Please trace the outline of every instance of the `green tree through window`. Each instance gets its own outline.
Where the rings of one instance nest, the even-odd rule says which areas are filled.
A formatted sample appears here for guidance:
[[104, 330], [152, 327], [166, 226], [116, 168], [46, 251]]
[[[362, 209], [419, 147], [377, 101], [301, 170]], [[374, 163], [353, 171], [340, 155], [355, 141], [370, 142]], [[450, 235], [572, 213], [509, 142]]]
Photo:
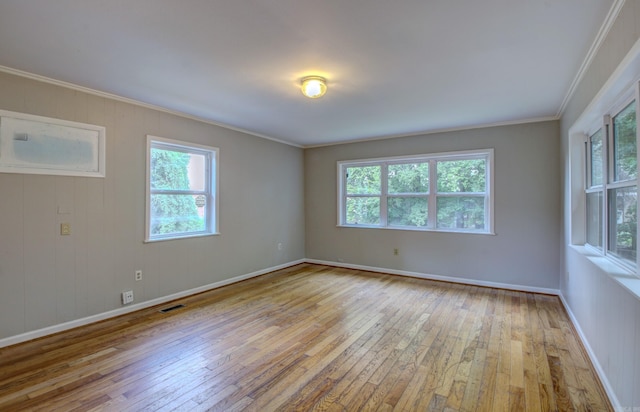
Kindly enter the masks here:
[[339, 168], [341, 176], [340, 187], [339, 224], [349, 226], [365, 226], [430, 230], [439, 230], [486, 233], [492, 231], [490, 209], [492, 205], [489, 181], [491, 162], [493, 151], [488, 149], [454, 153], [339, 162]]
[[151, 240], [200, 235], [215, 232], [215, 181], [217, 149], [198, 145], [189, 145], [185, 143], [149, 136], [148, 168], [148, 194], [147, 239]]
[[[155, 235], [173, 233], [202, 231], [206, 228], [204, 218], [199, 216], [194, 196], [186, 194], [162, 194], [158, 193], [151, 196], [151, 211], [153, 218], [150, 232]], [[188, 165], [192, 156], [188, 153], [158, 149], [151, 149], [151, 183], [152, 189], [189, 190]]]

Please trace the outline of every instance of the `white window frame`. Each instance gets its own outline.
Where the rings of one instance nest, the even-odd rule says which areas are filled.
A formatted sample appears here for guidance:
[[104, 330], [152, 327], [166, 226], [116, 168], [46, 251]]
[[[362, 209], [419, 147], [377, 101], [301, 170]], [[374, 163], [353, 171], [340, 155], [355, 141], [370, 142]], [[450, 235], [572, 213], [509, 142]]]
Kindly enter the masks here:
[[[638, 245], [636, 251], [636, 262], [630, 262], [629, 260], [620, 258], [610, 251], [609, 202], [609, 191], [613, 189], [619, 189], [636, 186], [638, 188], [638, 177], [621, 181], [614, 181], [614, 177], [613, 128], [614, 118], [635, 100], [636, 112], [636, 123], [640, 118], [640, 84], [635, 81], [634, 86], [625, 91], [616, 101], [602, 116], [602, 120], [591, 127], [586, 135], [585, 144], [586, 151], [585, 166], [585, 241], [584, 245], [593, 252], [606, 257], [616, 264], [635, 272], [638, 265]], [[588, 222], [589, 216], [586, 210], [586, 195], [592, 193], [601, 192], [603, 198], [602, 213], [600, 217], [602, 239], [600, 239], [601, 247], [588, 243]], [[590, 139], [599, 129], [602, 129], [603, 155], [602, 162], [603, 166], [602, 179], [602, 185], [593, 185], [591, 181], [592, 173], [592, 157]], [[636, 124], [636, 154], [640, 153], [637, 148], [640, 147], [639, 131]], [[635, 233], [640, 234], [637, 227]]]
[[[337, 203], [338, 227], [363, 228], [440, 232], [448, 232], [474, 234], [485, 234], [494, 235], [494, 198], [493, 194], [494, 178], [494, 149], [484, 149], [404, 156], [342, 161], [337, 161]], [[437, 211], [437, 198], [445, 196], [449, 197], [475, 195], [481, 196], [481, 193], [473, 193], [469, 192], [438, 194], [437, 189], [437, 161], [473, 160], [474, 159], [486, 159], [486, 191], [482, 194], [484, 198], [485, 216], [484, 229], [479, 230], [443, 228], [438, 228], [436, 223]], [[425, 227], [405, 226], [389, 226], [387, 218], [387, 197], [392, 197], [397, 194], [389, 194], [387, 188], [387, 167], [393, 164], [424, 163], [429, 163], [429, 193], [407, 194], [406, 196], [426, 197], [428, 201], [428, 208], [427, 223]], [[347, 201], [346, 184], [346, 167], [363, 167], [365, 166], [381, 166], [380, 222], [378, 225], [353, 224], [346, 224], [346, 205]]]
[[[147, 135], [146, 148], [146, 210], [145, 233], [145, 242], [149, 242], [217, 235], [218, 229], [219, 198], [218, 194], [219, 182], [219, 148], [155, 136]], [[205, 170], [205, 189], [201, 191], [177, 190], [152, 190], [151, 185], [151, 148], [158, 148], [204, 155], [207, 160]], [[194, 232], [186, 232], [156, 235], [151, 235], [151, 196], [155, 193], [178, 194], [192, 194], [206, 196], [205, 209], [205, 230]]]

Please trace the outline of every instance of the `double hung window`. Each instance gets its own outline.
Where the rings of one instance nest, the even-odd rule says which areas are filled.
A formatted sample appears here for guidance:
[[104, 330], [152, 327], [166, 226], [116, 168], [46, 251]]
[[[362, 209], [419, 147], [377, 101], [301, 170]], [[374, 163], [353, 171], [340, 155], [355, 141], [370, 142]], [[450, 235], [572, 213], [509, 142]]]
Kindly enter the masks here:
[[151, 136], [147, 136], [146, 240], [149, 241], [208, 235], [216, 233], [217, 193], [217, 177], [218, 149], [211, 147]]
[[586, 144], [587, 161], [586, 176], [586, 243], [623, 264], [632, 267], [636, 267], [637, 255], [637, 139], [636, 114], [638, 109], [636, 94], [627, 97], [608, 114], [604, 116], [602, 123], [594, 127], [595, 131], [589, 134]]
[[346, 226], [400, 229], [451, 231], [481, 233], [492, 233], [492, 206], [491, 185], [493, 150], [482, 150], [425, 155], [338, 162], [339, 212], [339, 226]]

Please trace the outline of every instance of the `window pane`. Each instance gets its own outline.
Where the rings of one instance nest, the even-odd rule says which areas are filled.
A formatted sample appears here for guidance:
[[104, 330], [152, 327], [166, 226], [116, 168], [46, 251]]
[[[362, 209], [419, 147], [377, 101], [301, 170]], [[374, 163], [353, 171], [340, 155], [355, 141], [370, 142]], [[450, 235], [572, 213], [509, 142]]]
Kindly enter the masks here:
[[381, 166], [365, 166], [363, 167], [350, 167], [346, 168], [346, 184], [347, 194], [380, 194], [381, 190], [381, 185], [380, 181], [381, 177]]
[[637, 150], [636, 141], [636, 116], [635, 101], [614, 117], [613, 123], [614, 155], [614, 180], [619, 181], [631, 179], [635, 179], [637, 175], [637, 159], [636, 154]]
[[157, 190], [183, 190], [204, 191], [205, 188], [206, 156], [199, 154], [187, 153], [156, 148], [151, 148], [151, 178], [150, 180], [151, 188]]
[[599, 129], [595, 134], [590, 137], [591, 155], [591, 186], [603, 185], [603, 152], [602, 129]]
[[346, 201], [346, 224], [378, 225], [380, 224], [380, 197], [348, 197]]
[[586, 207], [587, 213], [587, 243], [595, 247], [602, 248], [603, 234], [602, 215], [603, 217], [603, 192], [596, 192], [592, 193], [587, 193], [587, 203]]
[[206, 230], [205, 218], [206, 204], [206, 197], [204, 200], [199, 196], [187, 194], [186, 195], [164, 194], [151, 194], [151, 207], [150, 230], [150, 235], [159, 235], [179, 233], [186, 233], [197, 232]]
[[485, 159], [470, 159], [472, 160], [437, 161], [437, 188], [439, 193], [468, 192], [485, 192], [486, 188], [486, 163]]
[[637, 211], [637, 186], [614, 189], [609, 189], [609, 243], [608, 247], [611, 252], [621, 258], [635, 264], [636, 260]]
[[459, 229], [484, 230], [485, 215], [484, 208], [485, 201], [484, 197], [457, 196], [451, 197], [437, 197], [437, 227], [447, 229]]
[[388, 193], [428, 193], [429, 189], [429, 163], [413, 163], [411, 164], [393, 164], [388, 166]]
[[426, 226], [427, 222], [428, 199], [423, 197], [389, 197], [387, 200], [388, 216], [388, 224], [391, 226], [409, 226], [422, 227]]

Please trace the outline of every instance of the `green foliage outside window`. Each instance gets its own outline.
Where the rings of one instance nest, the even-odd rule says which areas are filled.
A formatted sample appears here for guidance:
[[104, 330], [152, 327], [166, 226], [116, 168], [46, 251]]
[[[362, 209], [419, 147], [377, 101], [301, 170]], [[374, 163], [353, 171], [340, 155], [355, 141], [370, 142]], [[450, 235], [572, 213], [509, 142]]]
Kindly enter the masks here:
[[[199, 216], [194, 196], [190, 194], [173, 194], [151, 193], [151, 227], [150, 231], [152, 235], [203, 231], [206, 229], [204, 218]], [[151, 148], [151, 190], [190, 190], [188, 167], [191, 154], [182, 152]]]
[[483, 229], [485, 220], [484, 192], [486, 191], [486, 161], [482, 159], [471, 159], [469, 160], [457, 160], [437, 161], [437, 185], [439, 194], [450, 193], [483, 193], [479, 196], [453, 196], [447, 197], [437, 196], [437, 227], [452, 229]]
[[387, 201], [388, 215], [388, 223], [392, 226], [411, 226], [422, 227], [427, 225], [428, 199], [424, 197], [401, 196], [401, 194], [427, 194], [429, 190], [429, 162], [422, 163], [392, 164], [388, 166], [388, 193], [393, 194], [399, 194], [396, 196], [388, 197]]
[[614, 119], [613, 123], [614, 133], [614, 156], [615, 172], [614, 181], [620, 181], [630, 179], [635, 179], [637, 175], [637, 156], [636, 133], [636, 113], [635, 102], [633, 102], [619, 113]]
[[364, 166], [362, 167], [350, 167], [346, 169], [346, 187], [348, 195], [378, 195], [370, 197], [348, 197], [346, 204], [346, 219], [348, 224], [376, 225], [380, 223], [380, 207], [381, 181], [381, 166]]
[[[610, 250], [625, 259], [636, 262], [637, 224], [637, 186], [631, 186], [622, 188], [612, 189], [610, 193], [610, 205], [611, 211], [615, 210], [615, 214], [611, 213], [610, 218], [616, 220], [610, 222]], [[614, 146], [614, 181], [622, 181], [637, 178], [636, 112], [636, 105], [635, 100], [613, 118]]]
[[[429, 224], [429, 213], [436, 213], [434, 224], [437, 228], [448, 229], [485, 230], [485, 201], [487, 194], [487, 159], [480, 159], [448, 160], [428, 160], [410, 163], [392, 163], [362, 166], [349, 166], [345, 168], [345, 224], [364, 225], [381, 225], [381, 215], [386, 214], [386, 222], [388, 226], [426, 228]], [[436, 178], [437, 194], [430, 193], [430, 178]], [[435, 195], [436, 211], [429, 211], [429, 197]], [[430, 176], [430, 168], [435, 166], [436, 176]], [[382, 210], [384, 200], [386, 200], [386, 210]]]

